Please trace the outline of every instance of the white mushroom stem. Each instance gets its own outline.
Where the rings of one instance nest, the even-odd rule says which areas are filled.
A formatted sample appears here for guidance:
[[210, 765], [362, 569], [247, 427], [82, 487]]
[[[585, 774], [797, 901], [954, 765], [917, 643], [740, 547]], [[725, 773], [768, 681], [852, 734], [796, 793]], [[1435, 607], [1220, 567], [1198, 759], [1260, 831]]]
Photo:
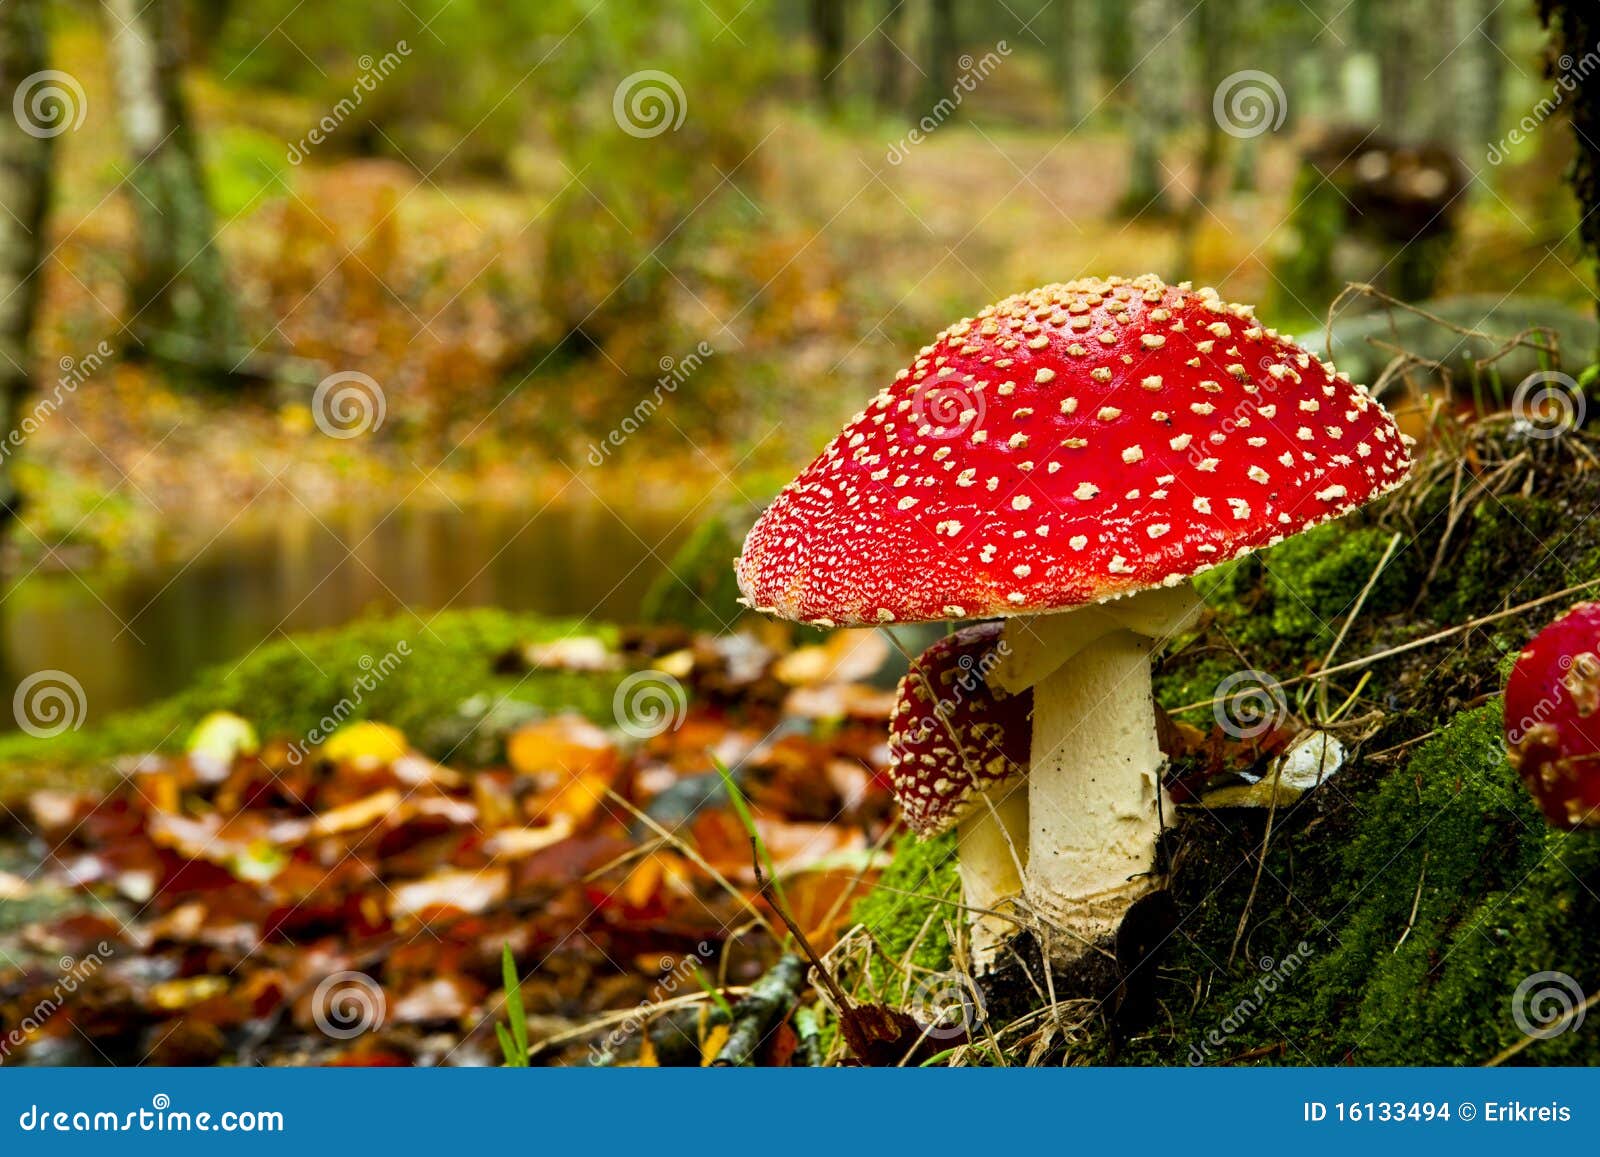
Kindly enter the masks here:
[[1017, 921], [1007, 915], [1023, 889], [1023, 872], [1029, 837], [1027, 783], [1018, 779], [993, 787], [978, 798], [957, 825], [958, 865], [968, 919], [973, 970], [980, 974], [990, 971], [1000, 948], [1016, 931]]
[[1164, 806], [1159, 780], [1163, 758], [1158, 748], [1149, 656], [1193, 620], [1201, 605], [1188, 582], [1075, 611], [1015, 620], [1005, 629], [1010, 653], [990, 681], [1011, 694], [1031, 685], [1034, 697], [1029, 784], [1029, 847], [1024, 891], [1031, 911], [1066, 937], [1053, 954], [1070, 959], [1107, 940], [1132, 903], [1156, 885], [1152, 874]]

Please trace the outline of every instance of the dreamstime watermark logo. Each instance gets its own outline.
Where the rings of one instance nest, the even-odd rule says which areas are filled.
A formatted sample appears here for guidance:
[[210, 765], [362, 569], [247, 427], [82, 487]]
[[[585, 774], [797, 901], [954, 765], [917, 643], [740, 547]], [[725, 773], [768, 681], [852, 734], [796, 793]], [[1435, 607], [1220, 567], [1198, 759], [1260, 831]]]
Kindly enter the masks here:
[[1517, 1026], [1525, 1035], [1538, 1039], [1551, 1039], [1582, 1026], [1585, 1016], [1585, 992], [1574, 976], [1558, 971], [1541, 971], [1525, 977], [1514, 990], [1511, 1001], [1512, 1017]]
[[13, 714], [18, 727], [27, 734], [36, 738], [49, 739], [80, 728], [86, 719], [87, 705], [85, 693], [77, 679], [67, 672], [55, 668], [33, 673], [22, 680], [16, 689], [13, 699]]
[[69, 1134], [88, 1133], [224, 1133], [285, 1132], [285, 1114], [276, 1110], [226, 1110], [219, 1113], [173, 1109], [171, 1096], [159, 1092], [150, 1099], [150, 1107], [125, 1110], [68, 1108], [58, 1109], [33, 1103], [18, 1116], [18, 1126], [24, 1132]]
[[1224, 78], [1214, 92], [1212, 110], [1217, 123], [1228, 135], [1241, 139], [1250, 139], [1281, 128], [1288, 114], [1288, 100], [1282, 84], [1269, 73], [1254, 68], [1235, 72]]
[[296, 167], [308, 156], [312, 148], [323, 143], [331, 137], [351, 114], [362, 105], [366, 95], [375, 91], [381, 82], [389, 77], [412, 52], [407, 41], [399, 40], [394, 49], [375, 59], [370, 53], [359, 56], [357, 63], [361, 71], [348, 96], [343, 97], [297, 142], [288, 145], [287, 160]]
[[342, 371], [330, 375], [321, 381], [314, 392], [311, 407], [315, 424], [327, 436], [338, 439], [351, 439], [376, 430], [382, 426], [386, 415], [386, 398], [380, 385], [369, 375], [356, 371]]
[[1557, 439], [1582, 425], [1586, 412], [1586, 398], [1582, 389], [1572, 377], [1557, 371], [1537, 371], [1525, 378], [1514, 391], [1511, 407], [1518, 432], [1528, 437], [1541, 440]]
[[669, 355], [661, 358], [658, 363], [661, 374], [649, 395], [640, 399], [627, 416], [597, 444], [591, 442], [586, 456], [589, 463], [595, 467], [602, 466], [612, 452], [620, 447], [650, 419], [663, 404], [666, 395], [674, 394], [715, 352], [709, 343], [701, 341], [688, 355], [675, 359]]
[[52, 138], [70, 130], [75, 131], [84, 124], [87, 114], [87, 99], [81, 84], [70, 74], [61, 70], [49, 69], [34, 73], [24, 78], [14, 91], [13, 112], [16, 122], [25, 133], [39, 139]]
[[681, 726], [687, 713], [687, 694], [681, 683], [670, 674], [657, 670], [646, 670], [633, 673], [621, 681], [613, 697], [613, 713], [618, 727], [626, 734], [636, 739], [647, 739]]
[[889, 164], [897, 166], [905, 160], [911, 148], [921, 143], [958, 111], [966, 96], [976, 90], [980, 83], [988, 78], [1013, 51], [1006, 40], [999, 40], [994, 49], [975, 59], [971, 54], [963, 54], [957, 62], [961, 71], [948, 96], [943, 97], [899, 140], [890, 144], [885, 157]]
[[374, 1030], [382, 1024], [386, 1014], [386, 998], [379, 983], [364, 972], [347, 970], [334, 973], [326, 977], [317, 985], [312, 998], [312, 1015], [317, 1028], [328, 1037], [340, 1040], [348, 1040]]
[[291, 765], [298, 766], [309, 752], [350, 719], [364, 702], [367, 695], [381, 685], [412, 653], [409, 640], [401, 640], [380, 659], [373, 659], [371, 655], [362, 655], [357, 664], [362, 672], [352, 683], [349, 692], [300, 739], [290, 744], [286, 758]]
[[986, 1012], [983, 995], [974, 979], [961, 971], [952, 970], [947, 972], [935, 972], [920, 980], [909, 997], [907, 1010], [922, 1028], [924, 1039], [951, 1040], [970, 1037], [983, 1020]]
[[0, 442], [0, 460], [6, 458], [42, 427], [70, 396], [115, 354], [108, 342], [101, 341], [94, 350], [77, 359], [64, 355], [57, 364], [60, 372], [54, 389], [36, 397], [30, 409]]
[[1487, 163], [1497, 166], [1505, 160], [1511, 148], [1524, 142], [1565, 103], [1567, 97], [1577, 92], [1583, 83], [1600, 68], [1600, 44], [1576, 59], [1568, 53], [1563, 55], [1556, 61], [1558, 74], [1549, 95], [1542, 98], [1499, 141], [1489, 144], [1486, 153]]
[[1240, 1031], [1263, 1010], [1268, 998], [1276, 994], [1289, 978], [1303, 967], [1313, 953], [1313, 946], [1302, 940], [1280, 960], [1265, 956], [1256, 963], [1261, 973], [1251, 988], [1205, 1036], [1189, 1050], [1188, 1061], [1191, 1066], [1201, 1066], [1216, 1052], [1222, 1049], [1229, 1038]]
[[653, 985], [648, 995], [637, 1003], [636, 1011], [618, 1024], [601, 1040], [590, 1045], [588, 1059], [590, 1066], [603, 1067], [612, 1064], [612, 1055], [631, 1037], [647, 1029], [651, 1014], [655, 1007], [669, 999], [694, 978], [695, 974], [713, 957], [714, 946], [707, 941], [697, 943], [695, 952], [677, 960], [664, 955], [659, 962], [659, 971], [665, 975]]
[[0, 1038], [0, 1064], [4, 1063], [13, 1050], [21, 1046], [64, 1006], [68, 998], [76, 993], [114, 954], [113, 946], [103, 939], [95, 946], [95, 950], [81, 957], [63, 956], [58, 963], [60, 975], [49, 993], [37, 1000], [31, 1009], [22, 1010], [19, 1019]]
[[681, 84], [672, 74], [660, 70], [648, 69], [632, 73], [623, 79], [614, 91], [612, 109], [615, 122], [628, 135], [642, 139], [652, 138], [681, 127], [687, 114], [687, 99]]
[[1213, 698], [1213, 713], [1215, 721], [1224, 733], [1236, 739], [1254, 739], [1280, 726], [1288, 716], [1288, 706], [1280, 684], [1269, 675], [1253, 668], [1229, 674], [1217, 685]]
[[911, 412], [916, 437], [942, 441], [960, 438], [981, 427], [987, 409], [983, 393], [954, 378], [930, 378], [919, 385], [913, 394]]

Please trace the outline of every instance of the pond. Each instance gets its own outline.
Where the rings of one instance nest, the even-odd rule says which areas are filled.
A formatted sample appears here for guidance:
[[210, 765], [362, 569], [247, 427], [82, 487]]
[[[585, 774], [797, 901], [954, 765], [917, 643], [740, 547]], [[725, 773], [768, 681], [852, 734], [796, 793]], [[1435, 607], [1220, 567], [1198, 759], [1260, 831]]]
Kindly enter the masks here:
[[[338, 626], [360, 617], [410, 608], [421, 611], [487, 606], [598, 621], [625, 621], [635, 614], [646, 591], [705, 510], [629, 508], [621, 513], [606, 504], [588, 500], [530, 507], [422, 507], [314, 516], [301, 508], [282, 511], [269, 522], [231, 526], [194, 558], [117, 576], [38, 571], [17, 581], [5, 600], [0, 675], [7, 690], [34, 671], [65, 670], [83, 686], [90, 721], [179, 691], [208, 665], [241, 659], [262, 643], [294, 632]], [[15, 727], [9, 711], [0, 713], [0, 730]]]

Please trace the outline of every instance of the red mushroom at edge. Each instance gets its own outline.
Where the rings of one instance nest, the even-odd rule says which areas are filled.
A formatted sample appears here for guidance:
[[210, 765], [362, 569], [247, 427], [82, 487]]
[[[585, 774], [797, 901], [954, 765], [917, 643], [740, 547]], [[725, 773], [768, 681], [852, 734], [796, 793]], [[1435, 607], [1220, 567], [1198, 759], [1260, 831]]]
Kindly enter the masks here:
[[1505, 690], [1505, 724], [1509, 761], [1550, 823], [1566, 829], [1600, 825], [1600, 602], [1581, 602], [1536, 635], [1518, 656]]
[[989, 680], [1010, 694], [1033, 688], [1026, 899], [1043, 924], [1064, 934], [1051, 953], [1070, 958], [1107, 941], [1134, 900], [1151, 889], [1162, 805], [1149, 655], [1162, 640], [1191, 621], [1199, 605], [1189, 580], [1201, 571], [1347, 513], [1400, 484], [1410, 468], [1407, 447], [1389, 415], [1361, 387], [1211, 291], [1168, 285], [1150, 275], [1055, 284], [1009, 298], [945, 330], [780, 494], [751, 530], [736, 568], [744, 598], [759, 611], [822, 626], [1005, 617], [1010, 653]]

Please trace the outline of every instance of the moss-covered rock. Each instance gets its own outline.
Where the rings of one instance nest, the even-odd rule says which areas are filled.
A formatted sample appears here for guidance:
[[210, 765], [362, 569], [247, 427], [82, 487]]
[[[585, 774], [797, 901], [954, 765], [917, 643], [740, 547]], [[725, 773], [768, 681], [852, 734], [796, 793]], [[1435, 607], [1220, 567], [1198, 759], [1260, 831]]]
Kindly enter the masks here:
[[[427, 620], [408, 615], [365, 621], [335, 630], [300, 635], [264, 645], [239, 663], [202, 672], [188, 690], [142, 709], [118, 715], [101, 724], [44, 741], [20, 734], [0, 738], [0, 801], [69, 775], [107, 775], [106, 760], [123, 754], [179, 749], [195, 723], [212, 711], [231, 711], [249, 720], [263, 737], [301, 737], [338, 707], [343, 720], [375, 719], [395, 725], [415, 740], [473, 696], [487, 695], [492, 703], [504, 697], [537, 707], [569, 708], [609, 721], [615, 678], [555, 671], [496, 675], [495, 659], [519, 644], [561, 639], [579, 628], [570, 622], [482, 609], [446, 613]], [[598, 633], [586, 624], [582, 633]]]

